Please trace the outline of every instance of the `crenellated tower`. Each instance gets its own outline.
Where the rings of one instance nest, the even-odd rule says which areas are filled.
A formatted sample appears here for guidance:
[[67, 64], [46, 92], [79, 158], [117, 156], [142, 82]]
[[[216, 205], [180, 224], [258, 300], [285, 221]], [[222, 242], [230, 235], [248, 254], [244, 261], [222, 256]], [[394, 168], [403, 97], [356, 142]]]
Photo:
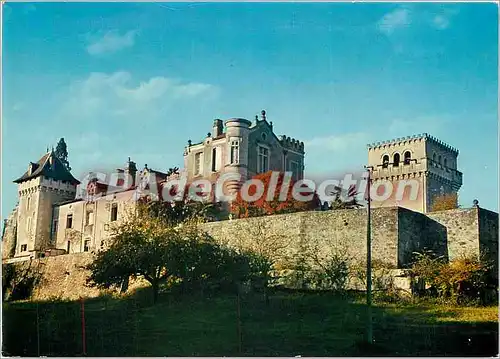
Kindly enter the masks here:
[[373, 167], [372, 176], [374, 182], [388, 181], [392, 184], [391, 196], [387, 197], [387, 188], [383, 188], [373, 201], [374, 207], [399, 205], [413, 210], [425, 213], [430, 211], [435, 197], [443, 194], [457, 193], [462, 184], [462, 174], [457, 168], [458, 150], [425, 132], [422, 134], [373, 143], [368, 145], [368, 164]]

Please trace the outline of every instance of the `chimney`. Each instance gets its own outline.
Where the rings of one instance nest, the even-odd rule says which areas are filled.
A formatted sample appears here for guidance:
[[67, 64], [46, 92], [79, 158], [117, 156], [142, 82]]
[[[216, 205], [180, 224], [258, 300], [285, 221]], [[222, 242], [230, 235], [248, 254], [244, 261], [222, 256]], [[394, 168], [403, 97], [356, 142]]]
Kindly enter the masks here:
[[215, 119], [213, 125], [213, 129], [212, 133], [214, 138], [215, 138], [223, 134], [223, 121], [219, 119]]

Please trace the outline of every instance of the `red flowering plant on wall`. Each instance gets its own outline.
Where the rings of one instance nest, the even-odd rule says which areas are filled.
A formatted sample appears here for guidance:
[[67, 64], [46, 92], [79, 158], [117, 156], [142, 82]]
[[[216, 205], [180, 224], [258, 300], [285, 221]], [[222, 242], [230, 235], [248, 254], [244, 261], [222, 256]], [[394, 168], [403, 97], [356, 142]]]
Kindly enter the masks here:
[[[312, 210], [317, 209], [320, 203], [318, 195], [314, 192], [305, 184], [299, 186], [304, 190], [297, 191], [300, 195], [305, 197], [309, 195], [311, 199], [305, 201], [297, 199], [293, 193], [296, 182], [291, 179], [285, 182], [285, 173], [269, 171], [255, 176], [251, 179], [263, 182], [264, 192], [254, 200], [250, 201], [244, 198], [252, 197], [256, 195], [258, 190], [257, 186], [251, 185], [245, 189], [243, 186], [237, 194], [236, 198], [231, 204], [231, 213], [238, 218], [244, 218], [267, 215], [289, 213]], [[272, 182], [273, 173], [278, 177], [275, 186]]]

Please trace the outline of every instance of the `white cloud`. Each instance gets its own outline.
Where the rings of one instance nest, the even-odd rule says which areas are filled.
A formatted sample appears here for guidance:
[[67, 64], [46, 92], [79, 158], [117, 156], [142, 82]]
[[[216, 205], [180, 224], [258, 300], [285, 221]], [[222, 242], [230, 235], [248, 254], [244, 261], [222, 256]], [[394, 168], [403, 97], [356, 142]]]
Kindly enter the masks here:
[[452, 18], [457, 14], [458, 14], [458, 9], [456, 8], [447, 8], [437, 14], [432, 14], [430, 17], [430, 25], [435, 28], [439, 30], [444, 30], [448, 28], [450, 26]]
[[398, 8], [386, 14], [378, 21], [377, 26], [379, 31], [387, 35], [391, 35], [395, 30], [406, 27], [411, 24], [410, 10], [406, 8]]
[[103, 35], [88, 36], [89, 40], [87, 47], [87, 52], [91, 55], [99, 55], [107, 53], [112, 53], [116, 52], [125, 48], [132, 47], [135, 42], [135, 38], [137, 34], [137, 31], [133, 30], [128, 31], [122, 35], [116, 30], [112, 30], [107, 32]]
[[450, 20], [446, 17], [442, 15], [437, 15], [433, 18], [432, 22], [433, 26], [438, 29], [441, 30], [447, 29], [450, 23]]
[[111, 74], [101, 73], [91, 73], [88, 78], [72, 83], [63, 99], [62, 109], [64, 117], [80, 118], [92, 122], [105, 120], [109, 121], [116, 117], [125, 116], [131, 119], [138, 119], [137, 115], [142, 119], [152, 118], [162, 113], [165, 108], [176, 103], [183, 103], [201, 97], [211, 99], [219, 93], [217, 87], [209, 84], [194, 82], [186, 82], [176, 79], [159, 76], [148, 79], [139, 83], [133, 81], [131, 73], [120, 71]]

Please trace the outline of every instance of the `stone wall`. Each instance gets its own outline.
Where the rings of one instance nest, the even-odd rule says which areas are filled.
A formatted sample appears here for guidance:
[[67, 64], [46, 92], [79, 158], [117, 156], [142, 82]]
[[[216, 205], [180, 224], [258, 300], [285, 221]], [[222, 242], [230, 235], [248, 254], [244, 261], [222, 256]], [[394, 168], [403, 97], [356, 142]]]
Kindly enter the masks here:
[[484, 255], [487, 260], [491, 260], [494, 264], [495, 272], [498, 272], [498, 245], [499, 223], [499, 214], [482, 208], [478, 208], [479, 222], [480, 253]]
[[[83, 267], [92, 261], [92, 253], [76, 253], [25, 261], [9, 264], [15, 266], [17, 273], [24, 273], [27, 271], [32, 275], [39, 278], [39, 284], [33, 289], [31, 300], [48, 300], [53, 299], [76, 300], [82, 297], [89, 298], [98, 296], [107, 292], [93, 287], [86, 286], [86, 280], [90, 273]], [[134, 288], [148, 285], [145, 281], [137, 280], [130, 283], [129, 288]]]
[[[367, 218], [365, 209], [353, 209], [321, 212], [315, 211], [208, 223], [201, 225], [201, 229], [213, 236], [219, 243], [237, 248], [253, 250], [270, 256], [278, 269], [289, 269], [304, 263], [314, 264], [328, 259], [334, 254], [341, 254], [357, 265], [366, 265], [366, 233]], [[428, 248], [452, 260], [463, 254], [480, 254], [480, 248], [488, 248], [491, 254], [498, 252], [498, 213], [476, 208], [445, 211], [425, 215], [402, 208], [377, 208], [372, 211], [372, 258], [392, 268], [405, 268], [411, 261], [413, 252]], [[77, 253], [15, 263], [19, 266], [31, 266], [41, 270], [43, 281], [34, 294], [34, 299], [46, 299], [56, 297], [75, 300], [81, 296], [91, 297], [103, 293], [95, 288], [87, 288], [85, 284], [88, 273], [82, 267], [91, 260], [92, 253]], [[147, 285], [143, 282], [131, 283], [131, 287]]]
[[414, 253], [429, 250], [447, 259], [448, 255], [447, 246], [447, 228], [442, 224], [432, 219], [421, 213], [412, 211], [404, 208], [399, 208], [398, 224], [399, 248], [399, 267], [405, 267], [409, 265], [414, 258]]
[[[341, 251], [346, 253], [349, 258], [362, 263], [366, 258], [366, 245], [367, 221], [366, 210], [359, 209], [318, 212], [316, 211], [235, 220], [209, 223], [202, 225], [202, 229], [206, 231], [220, 243], [231, 246], [250, 249], [269, 255], [277, 262], [285, 265], [293, 261], [301, 261], [311, 253], [323, 258], [333, 251]], [[372, 211], [372, 257], [395, 267], [398, 265], [398, 208], [381, 208]]]
[[14, 256], [15, 253], [17, 233], [17, 214], [18, 208], [16, 207], [11, 213], [5, 221], [3, 230], [2, 239], [2, 259], [10, 258]]
[[[479, 255], [479, 225], [478, 208], [473, 208], [463, 209], [459, 208], [459, 209], [448, 210], [428, 213], [426, 217], [437, 222], [446, 228], [447, 251], [449, 260], [452, 260], [461, 256], [471, 254]], [[498, 241], [498, 231], [495, 239]]]

